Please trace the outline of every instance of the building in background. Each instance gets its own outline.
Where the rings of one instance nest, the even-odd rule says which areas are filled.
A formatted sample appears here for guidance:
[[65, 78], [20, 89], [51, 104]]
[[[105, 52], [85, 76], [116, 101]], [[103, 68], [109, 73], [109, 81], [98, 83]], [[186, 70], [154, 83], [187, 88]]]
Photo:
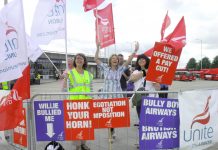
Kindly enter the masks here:
[[[55, 79], [56, 75], [56, 70], [55, 68], [49, 60], [44, 54], [42, 54], [35, 63], [31, 63], [31, 75], [39, 73], [40, 74], [42, 79]], [[46, 54], [51, 60], [56, 67], [62, 72], [65, 70], [66, 66], [66, 56], [64, 53], [50, 52], [45, 52]], [[98, 69], [93, 57], [89, 56], [87, 56], [88, 66], [88, 71], [89, 71], [93, 74], [94, 78], [101, 78], [100, 70]], [[109, 59], [105, 58], [101, 58], [102, 62], [107, 63]], [[72, 54], [68, 54], [68, 57], [73, 57], [76, 55]]]

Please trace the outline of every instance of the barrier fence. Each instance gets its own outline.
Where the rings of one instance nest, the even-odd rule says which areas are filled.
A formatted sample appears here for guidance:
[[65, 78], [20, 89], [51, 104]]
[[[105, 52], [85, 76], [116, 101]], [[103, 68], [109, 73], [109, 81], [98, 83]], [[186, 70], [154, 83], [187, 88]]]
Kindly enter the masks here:
[[[78, 101], [66, 100], [70, 95], [78, 95], [82, 93], [54, 93], [40, 94], [33, 96], [31, 102], [32, 102], [29, 110], [33, 110], [30, 114], [32, 114], [33, 121], [29, 120], [32, 128], [31, 133], [32, 133], [30, 146], [28, 149], [43, 149], [48, 142], [43, 141], [51, 141], [53, 140], [58, 141], [68, 149], [72, 149], [77, 143], [72, 141], [78, 140], [77, 135], [83, 133], [84, 139], [93, 139], [91, 140], [87, 140], [87, 144], [91, 149], [98, 150], [106, 149], [113, 150], [123, 150], [121, 149], [129, 150], [136, 149], [139, 143], [138, 134], [138, 127], [133, 125], [138, 124], [139, 121], [136, 114], [136, 110], [132, 108], [132, 103], [133, 102], [129, 103], [129, 99], [110, 99], [106, 100], [100, 99], [101, 95], [106, 94], [110, 95], [113, 94], [142, 94], [144, 95], [152, 92], [138, 91], [134, 92], [103, 92], [83, 93], [84, 94], [92, 95], [94, 98], [92, 105], [90, 101]], [[57, 115], [49, 118], [41, 114], [47, 110], [52, 110], [50, 109], [56, 110], [54, 113], [58, 114]], [[102, 106], [97, 107], [98, 103], [96, 102], [101, 102], [106, 105], [111, 101], [116, 101], [116, 105], [115, 103], [114, 106]], [[114, 140], [111, 135], [109, 131], [111, 127], [115, 127], [116, 139]], [[85, 118], [79, 119], [77, 115], [87, 115], [88, 104], [89, 106], [89, 116]], [[79, 123], [85, 126], [86, 130], [80, 130]], [[103, 115], [114, 114], [114, 118], [111, 120], [109, 116], [101, 116]], [[166, 93], [171, 93], [171, 95], [175, 97], [177, 96], [177, 92], [168, 92]], [[86, 124], [91, 122], [92, 129]], [[77, 109], [78, 105], [86, 108]], [[54, 128], [46, 132], [46, 128]], [[36, 110], [34, 113], [34, 108], [38, 110], [38, 116]], [[72, 122], [72, 118], [77, 121]], [[58, 127], [55, 127], [55, 124], [58, 124]], [[56, 132], [54, 136], [52, 132]], [[59, 116], [60, 112], [63, 112]], [[72, 128], [77, 128], [75, 130]], [[69, 126], [69, 122], [71, 123]]]
[[[18, 149], [25, 149], [32, 150], [45, 149], [46, 145], [51, 141], [57, 141], [67, 150], [75, 149], [80, 140], [86, 140], [86, 144], [93, 150], [136, 150], [138, 147], [140, 150], [159, 149], [204, 149], [209, 148], [216, 149], [218, 138], [218, 89], [211, 90], [200, 90], [183, 92], [171, 91], [158, 91], [154, 92], [142, 91], [114, 92], [102, 92], [82, 93], [92, 96], [94, 100], [67, 100], [70, 95], [80, 95], [81, 93], [48, 93], [35, 95], [28, 101], [23, 102], [26, 113], [26, 121], [20, 123], [19, 127], [14, 129], [12, 145]], [[100, 97], [104, 94], [118, 94], [129, 95], [133, 94], [137, 95], [130, 98], [102, 99]], [[132, 103], [133, 99], [137, 99], [138, 97], [142, 98], [140, 120], [140, 124], [138, 127], [139, 121], [137, 113], [137, 108], [139, 101], [134, 101], [137, 103]], [[169, 98], [160, 98], [150, 97], [160, 93], [167, 93]], [[115, 128], [116, 137], [113, 139], [110, 128]], [[135, 105], [134, 109], [131, 105]]]

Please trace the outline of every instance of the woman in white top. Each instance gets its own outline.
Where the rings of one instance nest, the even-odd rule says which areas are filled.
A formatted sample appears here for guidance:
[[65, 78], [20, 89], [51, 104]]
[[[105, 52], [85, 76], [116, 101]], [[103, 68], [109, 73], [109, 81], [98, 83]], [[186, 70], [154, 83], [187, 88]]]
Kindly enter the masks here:
[[[146, 74], [149, 64], [150, 60], [146, 55], [143, 54], [139, 55], [138, 55], [136, 63], [135, 69], [131, 75], [129, 81], [135, 82], [134, 83], [135, 90], [146, 91], [153, 91], [160, 90], [160, 84], [158, 83], [153, 82], [146, 80]], [[140, 118], [141, 100], [141, 95], [138, 94], [133, 97], [134, 98], [135, 98], [137, 103], [136, 104], [136, 108], [139, 119]], [[158, 97], [158, 94], [154, 94], [153, 93], [149, 94], [149, 97]]]

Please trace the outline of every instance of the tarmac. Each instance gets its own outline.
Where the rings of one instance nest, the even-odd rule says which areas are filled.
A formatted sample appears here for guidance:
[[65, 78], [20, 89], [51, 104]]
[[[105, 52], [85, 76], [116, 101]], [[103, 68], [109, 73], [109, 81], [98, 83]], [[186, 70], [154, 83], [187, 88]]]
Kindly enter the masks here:
[[[138, 123], [138, 120], [135, 108], [132, 108], [130, 102], [130, 116], [131, 120], [130, 123], [130, 127], [126, 128], [117, 128], [116, 131], [116, 138], [113, 144], [109, 144], [108, 137], [108, 129], [96, 129], [95, 132], [95, 140], [93, 141], [87, 141], [87, 145], [92, 149], [90, 150], [137, 150], [138, 138], [138, 127], [133, 125]], [[206, 89], [217, 88], [218, 90], [218, 81], [204, 81], [199, 80], [195, 81], [189, 82], [178, 81], [174, 81], [172, 85], [171, 87], [170, 85], [170, 90], [175, 91], [182, 91], [198, 89]], [[41, 93], [57, 93], [61, 92], [61, 86], [62, 82], [59, 80], [42, 80], [40, 85], [31, 85], [31, 97], [36, 94]], [[71, 141], [66, 141], [68, 142], [59, 142], [64, 146], [65, 150], [75, 150], [75, 145], [76, 144]], [[101, 79], [95, 79], [93, 84], [94, 86], [94, 91], [96, 92], [101, 88], [103, 84], [103, 80]], [[0, 144], [0, 150], [7, 150], [20, 149], [9, 145]], [[36, 145], [37, 145], [36, 150], [43, 150], [48, 142], [37, 142]], [[218, 150], [218, 144], [216, 144], [216, 145], [212, 147], [207, 149], [208, 150]], [[175, 97], [175, 95], [169, 95], [169, 97]]]

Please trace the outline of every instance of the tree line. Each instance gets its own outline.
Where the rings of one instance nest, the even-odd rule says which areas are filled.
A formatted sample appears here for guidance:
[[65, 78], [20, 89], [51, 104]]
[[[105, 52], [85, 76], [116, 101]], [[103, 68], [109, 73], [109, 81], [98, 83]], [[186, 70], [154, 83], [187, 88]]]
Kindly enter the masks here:
[[212, 63], [208, 57], [201, 58], [203, 59], [197, 62], [195, 58], [191, 57], [193, 58], [190, 58], [186, 66], [186, 69], [191, 70], [196, 70], [205, 69], [214, 68], [218, 68], [218, 56], [217, 56], [213, 59]]

